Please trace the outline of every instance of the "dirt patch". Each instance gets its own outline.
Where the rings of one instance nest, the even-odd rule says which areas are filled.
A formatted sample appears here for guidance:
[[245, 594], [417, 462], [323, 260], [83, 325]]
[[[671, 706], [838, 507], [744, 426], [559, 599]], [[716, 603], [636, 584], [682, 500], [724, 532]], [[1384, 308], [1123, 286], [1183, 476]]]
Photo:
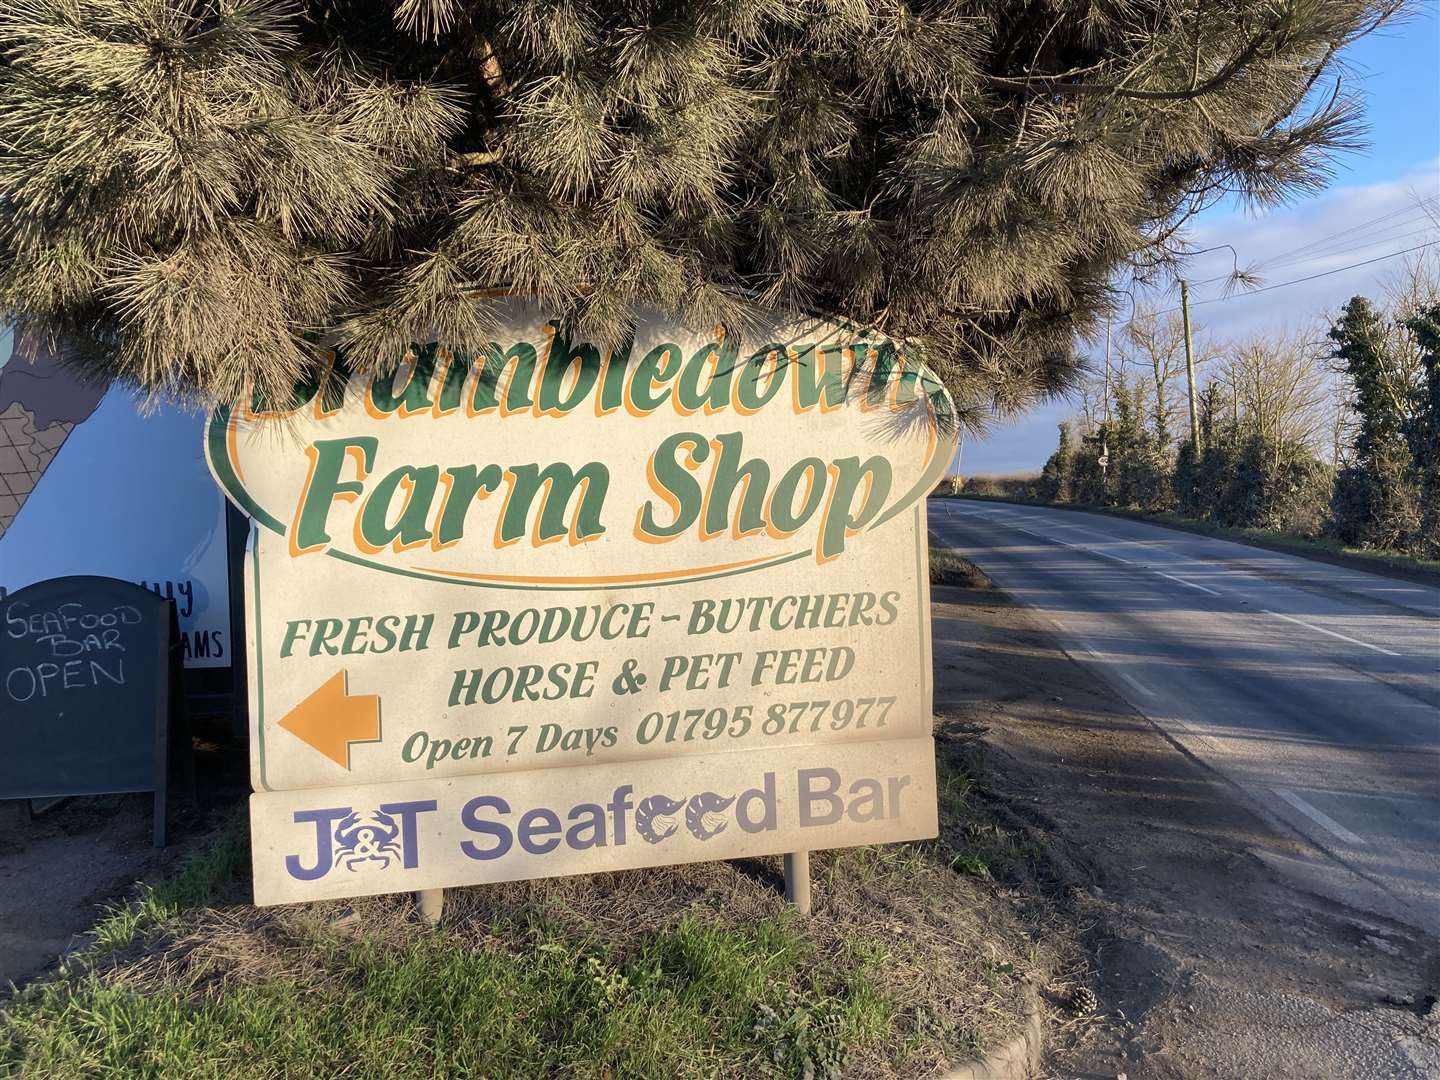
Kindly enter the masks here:
[[48, 965], [96, 921], [101, 905], [122, 895], [139, 877], [164, 871], [165, 854], [151, 849], [149, 798], [112, 796], [84, 800], [84, 805], [62, 805], [31, 821], [23, 803], [7, 803], [0, 810], [0, 986], [5, 981], [20, 981]]
[[940, 588], [933, 591], [937, 706], [987, 728], [985, 783], [991, 811], [1042, 846], [1074, 921], [1088, 928], [1092, 985], [1101, 1002], [1094, 1020], [1065, 1032], [1052, 1063], [1056, 1076], [1170, 1080], [1182, 1077], [1421, 1077], [1440, 1067], [1440, 1013], [1432, 1007], [1440, 975], [1438, 943], [1408, 928], [1302, 891], [1263, 861], [1297, 856], [1301, 839], [1280, 834], [1242, 807], [1225, 783], [1188, 757], [1085, 667], [1070, 660], [1028, 613], [996, 589], [986, 593]]
[[163, 851], [152, 848], [152, 797], [148, 795], [117, 795], [68, 799], [33, 817], [24, 801], [0, 802], [0, 988], [41, 972], [80, 941], [107, 906], [124, 901], [138, 880], [163, 876], [247, 793], [243, 753], [225, 743], [199, 738], [195, 746], [198, 800], [190, 800], [183, 791], [171, 792], [169, 845]]

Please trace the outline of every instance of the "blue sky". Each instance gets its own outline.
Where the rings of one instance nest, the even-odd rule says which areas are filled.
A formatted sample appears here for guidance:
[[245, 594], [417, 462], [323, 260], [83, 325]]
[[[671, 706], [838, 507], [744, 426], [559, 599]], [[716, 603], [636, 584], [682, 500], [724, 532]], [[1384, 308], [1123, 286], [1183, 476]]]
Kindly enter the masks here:
[[[1333, 181], [1323, 193], [1258, 216], [1234, 206], [1216, 206], [1196, 221], [1192, 234], [1198, 247], [1229, 243], [1239, 251], [1241, 264], [1269, 260], [1278, 264], [1263, 275], [1266, 286], [1324, 271], [1440, 237], [1440, 231], [1414, 235], [1429, 222], [1412, 212], [1417, 196], [1435, 198], [1440, 192], [1440, 24], [1434, 4], [1427, 4], [1403, 25], [1387, 28], [1361, 41], [1348, 52], [1343, 71], [1344, 85], [1364, 92], [1370, 149], [1335, 159]], [[1310, 283], [1194, 306], [1196, 329], [1219, 339], [1271, 329], [1290, 328], [1324, 315], [1356, 293], [1371, 292], [1404, 261], [1396, 258], [1328, 276]], [[1037, 470], [1055, 447], [1057, 424], [1075, 410], [1064, 400], [1044, 404], [1019, 419], [993, 428], [984, 439], [966, 438], [957, 471], [969, 474], [999, 474]], [[1388, 214], [1395, 227], [1370, 231], [1352, 245], [1341, 241], [1313, 259], [1281, 262], [1276, 257], [1296, 247]], [[1228, 252], [1195, 259], [1189, 275], [1197, 281], [1229, 270]], [[1216, 285], [1193, 292], [1195, 301], [1216, 296]]]
[[1372, 147], [1368, 154], [1347, 155], [1338, 162], [1337, 183], [1349, 185], [1362, 185], [1391, 179], [1419, 163], [1434, 160], [1440, 153], [1440, 78], [1437, 74], [1437, 62], [1440, 58], [1440, 26], [1434, 4], [1429, 4], [1399, 27], [1384, 29], [1354, 45], [1346, 61], [1345, 83], [1359, 82], [1367, 97], [1367, 120]]

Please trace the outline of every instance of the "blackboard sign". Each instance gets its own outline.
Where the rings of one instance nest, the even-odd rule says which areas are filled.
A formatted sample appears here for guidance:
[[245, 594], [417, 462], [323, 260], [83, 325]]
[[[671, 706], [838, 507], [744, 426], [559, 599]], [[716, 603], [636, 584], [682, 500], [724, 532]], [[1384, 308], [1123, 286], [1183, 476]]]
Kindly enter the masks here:
[[138, 586], [104, 577], [76, 576], [49, 580], [26, 587], [0, 601], [0, 798], [33, 798], [152, 791], [156, 794], [155, 843], [163, 846], [171, 705], [178, 669], [175, 647], [177, 632], [174, 603]]

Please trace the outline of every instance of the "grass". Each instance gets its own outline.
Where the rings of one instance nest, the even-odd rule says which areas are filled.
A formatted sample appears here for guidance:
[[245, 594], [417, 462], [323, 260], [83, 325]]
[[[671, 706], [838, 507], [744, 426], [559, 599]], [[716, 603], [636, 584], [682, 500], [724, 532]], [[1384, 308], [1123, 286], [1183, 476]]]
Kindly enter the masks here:
[[1401, 552], [1356, 548], [1330, 538], [1307, 538], [1276, 530], [1230, 527], [1165, 511], [1153, 513], [1132, 509], [1084, 504], [1056, 504], [1014, 495], [978, 494], [965, 493], [957, 497], [988, 501], [1018, 503], [1104, 514], [1141, 520], [1183, 531], [1209, 536], [1333, 564], [1431, 585], [1440, 584], [1440, 560], [1424, 559]]
[[[704, 1075], [716, 1061], [765, 1055], [798, 1072], [805, 1061], [843, 1063], [845, 1045], [887, 1029], [893, 1009], [883, 996], [865, 991], [864, 965], [833, 986], [820, 977], [788, 999], [771, 991], [772, 984], [807, 960], [805, 944], [783, 918], [771, 917], [742, 930], [718, 928], [691, 916], [627, 953], [540, 930], [524, 954], [459, 947], [441, 935], [420, 935], [401, 942], [355, 937], [317, 927], [305, 936], [310, 978], [287, 979], [278, 971], [207, 992], [209, 965], [181, 965], [169, 979], [111, 981], [92, 973], [75, 985], [48, 985], [14, 1017], [14, 1049], [23, 1051], [23, 1076], [352, 1076], [400, 1079], [443, 1076], [637, 1076]], [[759, 1040], [748, 1029], [760, 1016], [768, 1021]], [[491, 932], [524, 930], [499, 924]]]
[[993, 582], [977, 565], [961, 556], [954, 549], [942, 547], [931, 547], [929, 554], [929, 576], [931, 585], [984, 589], [993, 588]]
[[131, 902], [112, 906], [91, 931], [88, 947], [71, 956], [71, 961], [81, 963], [91, 956], [101, 956], [129, 946], [189, 909], [207, 903], [228, 883], [248, 874], [250, 868], [248, 822], [243, 814], [238, 814], [214, 833], [206, 847], [189, 853], [174, 874], [155, 885], [139, 883], [136, 896]]
[[71, 956], [54, 977], [17, 991], [0, 1013], [0, 1076], [22, 1078], [251, 1078], [337, 1076], [387, 1080], [451, 1077], [920, 1077], [993, 1046], [1019, 1029], [1027, 980], [1045, 980], [1058, 954], [994, 884], [1016, 851], [976, 813], [967, 763], [941, 731], [942, 841], [817, 853], [812, 860], [815, 914], [799, 918], [779, 897], [778, 860], [745, 860], [447, 891], [446, 919], [438, 929], [419, 924], [404, 896], [258, 909], [247, 904], [248, 849], [244, 822], [238, 819], [175, 874], [101, 920], [86, 948]]

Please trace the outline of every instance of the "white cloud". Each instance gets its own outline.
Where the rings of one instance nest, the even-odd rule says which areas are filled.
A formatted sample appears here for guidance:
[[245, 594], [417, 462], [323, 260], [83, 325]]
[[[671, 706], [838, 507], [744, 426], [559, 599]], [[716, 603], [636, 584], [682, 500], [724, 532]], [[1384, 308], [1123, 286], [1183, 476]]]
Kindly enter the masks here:
[[[1331, 315], [1353, 295], [1379, 292], [1386, 278], [1403, 268], [1405, 256], [1370, 262], [1381, 256], [1440, 239], [1440, 161], [1431, 161], [1392, 181], [1335, 190], [1303, 204], [1277, 208], [1259, 216], [1240, 212], [1202, 223], [1191, 231], [1196, 250], [1231, 245], [1236, 256], [1223, 249], [1194, 257], [1187, 271], [1193, 281], [1226, 275], [1237, 261], [1241, 268], [1258, 264], [1265, 288], [1308, 277], [1314, 279], [1261, 292], [1240, 292], [1219, 302], [1201, 303], [1222, 295], [1223, 281], [1214, 281], [1192, 289], [1192, 313], [1196, 324], [1221, 337], [1243, 336]], [[1428, 200], [1429, 212], [1418, 201]]]

